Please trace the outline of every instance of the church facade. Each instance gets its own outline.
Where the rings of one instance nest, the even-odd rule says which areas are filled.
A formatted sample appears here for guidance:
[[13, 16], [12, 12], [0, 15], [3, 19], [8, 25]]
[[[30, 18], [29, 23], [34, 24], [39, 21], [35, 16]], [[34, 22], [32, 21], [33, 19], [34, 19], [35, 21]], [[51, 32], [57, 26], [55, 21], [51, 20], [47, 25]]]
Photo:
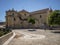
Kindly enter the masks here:
[[[6, 26], [10, 28], [38, 28], [39, 26], [39, 28], [43, 26], [44, 24], [48, 24], [48, 17], [50, 13], [52, 10], [48, 8], [40, 10], [32, 12], [25, 11], [27, 10], [15, 11], [14, 9], [6, 11]], [[32, 24], [28, 22], [28, 18], [34, 18], [35, 20], [35, 24]]]

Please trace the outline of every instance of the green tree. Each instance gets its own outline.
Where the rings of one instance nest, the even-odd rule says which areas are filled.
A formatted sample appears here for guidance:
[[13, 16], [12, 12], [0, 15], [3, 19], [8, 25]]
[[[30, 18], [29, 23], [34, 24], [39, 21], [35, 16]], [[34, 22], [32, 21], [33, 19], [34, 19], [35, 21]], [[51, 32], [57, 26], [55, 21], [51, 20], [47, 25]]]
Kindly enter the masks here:
[[51, 25], [60, 25], [60, 10], [56, 10], [52, 12], [51, 12], [48, 18], [48, 23]]
[[33, 18], [28, 18], [28, 22], [34, 24], [35, 24], [35, 19]]

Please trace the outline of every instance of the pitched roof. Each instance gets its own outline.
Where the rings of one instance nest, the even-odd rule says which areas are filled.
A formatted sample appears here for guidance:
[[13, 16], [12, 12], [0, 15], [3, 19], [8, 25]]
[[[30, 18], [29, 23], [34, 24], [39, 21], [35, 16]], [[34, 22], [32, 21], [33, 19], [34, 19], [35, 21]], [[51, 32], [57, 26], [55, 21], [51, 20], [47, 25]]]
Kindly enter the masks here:
[[31, 12], [31, 14], [43, 13], [49, 10], [49, 8], [45, 8], [47, 9], [38, 10], [38, 11]]
[[18, 13], [23, 12], [29, 13], [29, 12], [23, 9], [24, 10], [18, 11], [20, 12]]

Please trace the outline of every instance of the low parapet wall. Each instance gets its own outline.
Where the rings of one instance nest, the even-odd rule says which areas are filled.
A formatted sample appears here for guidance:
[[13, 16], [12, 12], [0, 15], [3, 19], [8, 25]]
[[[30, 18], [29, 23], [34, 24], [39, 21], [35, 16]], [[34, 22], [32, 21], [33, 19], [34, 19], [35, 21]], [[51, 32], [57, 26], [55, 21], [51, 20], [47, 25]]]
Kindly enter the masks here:
[[0, 36], [0, 45], [3, 45], [5, 42], [6, 41], [13, 35], [13, 32], [11, 32], [7, 34], [2, 36], [1, 38]]

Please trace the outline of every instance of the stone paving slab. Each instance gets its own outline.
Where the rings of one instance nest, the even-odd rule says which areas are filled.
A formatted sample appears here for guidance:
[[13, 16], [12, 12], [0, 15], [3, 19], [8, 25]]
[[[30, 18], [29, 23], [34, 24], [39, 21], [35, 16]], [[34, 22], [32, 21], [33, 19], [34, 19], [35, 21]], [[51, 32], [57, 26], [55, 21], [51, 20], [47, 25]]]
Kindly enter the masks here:
[[[36, 31], [28, 31], [28, 29], [25, 29], [25, 30], [24, 29], [18, 30], [18, 29], [17, 30], [13, 30], [16, 33], [17, 36], [17, 38], [15, 37], [8, 45], [60, 45], [60, 33], [57, 33], [57, 34], [56, 33], [52, 33], [51, 31], [48, 30], [45, 31], [45, 30], [40, 30], [40, 29], [37, 29]], [[26, 39], [23, 38], [25, 34], [30, 35], [30, 34], [43, 35], [46, 37], [41, 39], [28, 39], [27, 37]], [[23, 38], [22, 40], [21, 38]], [[27, 40], [26, 39], [27, 39]]]

